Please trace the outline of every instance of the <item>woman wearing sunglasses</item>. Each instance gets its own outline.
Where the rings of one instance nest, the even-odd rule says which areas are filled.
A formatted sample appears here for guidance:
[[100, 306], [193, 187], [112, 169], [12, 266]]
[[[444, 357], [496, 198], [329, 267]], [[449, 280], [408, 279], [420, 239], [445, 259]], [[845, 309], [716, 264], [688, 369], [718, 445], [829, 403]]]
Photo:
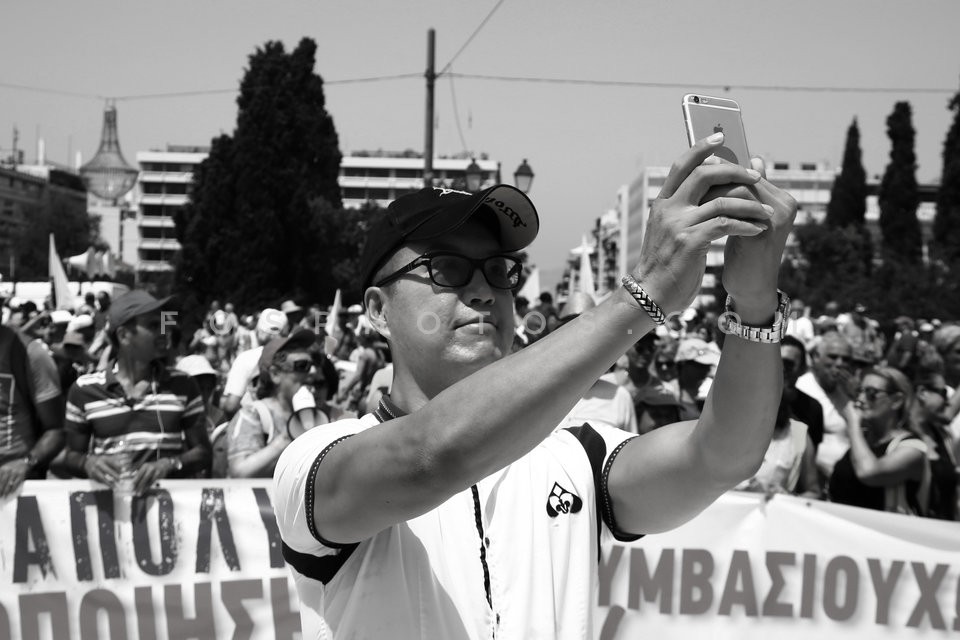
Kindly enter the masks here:
[[238, 412], [228, 427], [228, 460], [230, 477], [271, 477], [277, 460], [288, 444], [295, 438], [316, 424], [326, 422], [321, 412], [316, 411], [313, 397], [304, 386], [314, 365], [310, 350], [315, 342], [315, 335], [310, 329], [298, 328], [287, 338], [275, 339], [264, 347], [259, 363], [260, 368], [256, 402]]
[[926, 443], [910, 428], [910, 407], [912, 400], [912, 385], [903, 373], [890, 367], [877, 367], [867, 371], [862, 378], [854, 399], [843, 408], [851, 447], [835, 466], [828, 485], [828, 495], [834, 502], [878, 510], [917, 515], [926, 515], [929, 500], [930, 478]]

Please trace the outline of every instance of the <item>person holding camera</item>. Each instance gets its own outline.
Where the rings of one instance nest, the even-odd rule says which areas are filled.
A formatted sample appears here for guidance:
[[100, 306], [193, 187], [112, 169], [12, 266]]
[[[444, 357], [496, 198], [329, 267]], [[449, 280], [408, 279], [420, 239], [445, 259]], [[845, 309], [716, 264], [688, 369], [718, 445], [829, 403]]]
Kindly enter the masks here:
[[[304, 637], [590, 637], [601, 535], [626, 540], [677, 527], [759, 468], [771, 437], [780, 400], [782, 374], [778, 344], [789, 300], [777, 290], [778, 269], [797, 203], [758, 172], [711, 158], [724, 139], [719, 133], [701, 141], [678, 158], [651, 209], [639, 264], [607, 300], [527, 347], [513, 353], [513, 296], [522, 266], [516, 255], [538, 235], [539, 219], [533, 204], [517, 189], [502, 184], [474, 194], [431, 187], [396, 199], [368, 234], [361, 264], [367, 318], [390, 345], [395, 369], [391, 392], [371, 414], [310, 430], [287, 447], [276, 465], [274, 501], [284, 552], [299, 590]], [[699, 420], [672, 424], [640, 436], [597, 424], [557, 429], [557, 425], [589, 387], [642, 336], [693, 301], [700, 288], [709, 243], [728, 235], [723, 283], [735, 309], [711, 391]]]

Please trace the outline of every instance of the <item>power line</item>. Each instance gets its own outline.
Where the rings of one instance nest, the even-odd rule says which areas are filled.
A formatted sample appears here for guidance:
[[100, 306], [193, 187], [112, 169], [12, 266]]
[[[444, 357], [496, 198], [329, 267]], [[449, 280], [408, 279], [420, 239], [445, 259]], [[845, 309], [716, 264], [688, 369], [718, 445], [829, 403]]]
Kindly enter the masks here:
[[450, 74], [449, 79], [455, 123], [463, 150], [468, 151], [469, 149], [465, 140], [460, 120], [454, 83], [454, 77]]
[[[103, 101], [107, 100], [126, 101], [175, 98], [234, 93], [239, 91], [239, 87], [187, 91], [167, 92], [113, 96], [75, 92], [19, 84], [0, 82], [0, 88], [4, 88], [36, 93], [57, 95]], [[401, 74], [332, 80], [325, 80], [324, 85], [342, 85], [386, 81], [400, 79], [420, 78], [423, 74], [417, 73]]]
[[[114, 99], [124, 101], [146, 99], [166, 98], [189, 97], [202, 95], [206, 95], [230, 93], [237, 93], [240, 88], [233, 88], [229, 89], [216, 89], [192, 91], [119, 96]], [[385, 81], [399, 79], [419, 78], [421, 74], [413, 73], [402, 74], [368, 77], [334, 80], [324, 80], [324, 85], [331, 85], [354, 84]]]
[[[793, 85], [762, 85], [631, 81], [572, 78], [554, 78], [481, 74], [457, 73], [450, 72], [444, 75], [462, 79], [504, 82], [650, 88], [670, 88], [689, 89], [695, 87], [717, 89], [724, 91], [737, 90], [826, 93], [888, 93], [911, 94], [955, 94], [957, 89], [930, 87], [852, 87]], [[124, 101], [189, 97], [237, 92], [239, 88], [229, 88], [118, 96], [76, 92], [4, 82], [0, 82], [0, 88], [102, 101], [111, 99]], [[341, 85], [421, 78], [421, 72], [334, 80], [324, 80], [325, 85]], [[449, 68], [454, 60], [445, 67]]]
[[470, 43], [483, 28], [493, 15], [499, 8], [505, 0], [499, 0], [496, 4], [473, 32], [445, 66], [441, 70], [437, 75], [439, 76], [444, 74], [451, 66], [456, 59], [466, 48]]
[[954, 94], [956, 89], [921, 87], [906, 88], [884, 87], [845, 87], [790, 85], [705, 84], [693, 83], [600, 80], [592, 79], [530, 77], [451, 73], [450, 75], [466, 79], [535, 83], [604, 86], [659, 88], [677, 88], [706, 87], [728, 91], [732, 89], [764, 91], [872, 93], [933, 93]]
[[81, 98], [88, 99], [105, 100], [105, 96], [76, 92], [72, 92], [53, 89], [16, 84], [10, 83], [0, 82], [0, 88], [5, 88], [31, 92], [57, 95]]

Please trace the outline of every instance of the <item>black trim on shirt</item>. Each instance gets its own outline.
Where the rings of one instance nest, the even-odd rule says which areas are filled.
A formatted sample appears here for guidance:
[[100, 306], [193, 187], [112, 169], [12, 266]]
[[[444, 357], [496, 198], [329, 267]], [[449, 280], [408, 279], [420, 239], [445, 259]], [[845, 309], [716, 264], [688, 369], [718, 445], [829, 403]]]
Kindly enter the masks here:
[[606, 443], [600, 434], [588, 423], [584, 423], [581, 427], [571, 427], [566, 429], [581, 443], [591, 464], [595, 484], [597, 511], [598, 543], [599, 548], [601, 518], [608, 527], [616, 540], [623, 542], [634, 541], [642, 537], [642, 534], [630, 534], [619, 529], [616, 523], [608, 487], [609, 474], [613, 463], [625, 444], [639, 436], [634, 436], [623, 441], [613, 450], [604, 466], [604, 459], [606, 455]]
[[604, 468], [601, 480], [601, 494], [603, 498], [603, 512], [604, 520], [610, 529], [615, 539], [622, 542], [631, 542], [640, 539], [645, 534], [634, 534], [625, 532], [619, 528], [616, 523], [613, 511], [612, 500], [609, 494], [609, 489], [608, 484], [610, 472], [614, 461], [625, 445], [639, 436], [635, 436], [621, 442], [611, 453]]
[[319, 581], [325, 585], [329, 583], [357, 547], [358, 543], [340, 546], [340, 550], [335, 555], [325, 556], [317, 556], [298, 552], [291, 548], [287, 544], [282, 542], [281, 547], [282, 554], [286, 562], [298, 572], [307, 577]]
[[335, 440], [326, 446], [317, 457], [311, 465], [305, 488], [305, 514], [309, 530], [315, 539], [325, 546], [332, 548], [346, 548], [354, 543], [342, 544], [334, 543], [327, 540], [321, 536], [316, 528], [314, 517], [314, 500], [315, 482], [320, 464], [328, 452], [337, 444], [350, 437], [351, 433]]
[[[326, 585], [336, 574], [358, 547], [359, 543], [335, 543], [322, 537], [316, 527], [314, 516], [314, 501], [315, 482], [319, 467], [325, 456], [333, 447], [354, 434], [348, 434], [328, 444], [311, 464], [305, 488], [305, 514], [309, 531], [315, 539], [326, 547], [339, 550], [335, 555], [319, 556], [297, 552], [282, 541], [282, 554], [287, 563], [304, 576], [317, 580]], [[377, 409], [372, 413], [381, 423], [405, 414], [384, 394]]]

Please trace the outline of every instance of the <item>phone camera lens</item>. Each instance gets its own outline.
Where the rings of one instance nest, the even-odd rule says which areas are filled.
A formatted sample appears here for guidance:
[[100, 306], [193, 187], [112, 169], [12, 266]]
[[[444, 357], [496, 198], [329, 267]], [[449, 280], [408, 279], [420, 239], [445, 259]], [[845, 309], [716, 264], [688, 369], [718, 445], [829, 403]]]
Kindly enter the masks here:
[[696, 103], [700, 103], [700, 99], [698, 96], [694, 96], [693, 99], [694, 102]]

